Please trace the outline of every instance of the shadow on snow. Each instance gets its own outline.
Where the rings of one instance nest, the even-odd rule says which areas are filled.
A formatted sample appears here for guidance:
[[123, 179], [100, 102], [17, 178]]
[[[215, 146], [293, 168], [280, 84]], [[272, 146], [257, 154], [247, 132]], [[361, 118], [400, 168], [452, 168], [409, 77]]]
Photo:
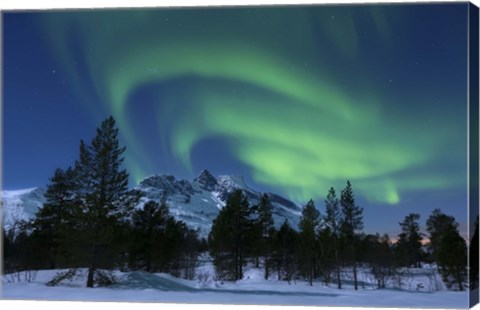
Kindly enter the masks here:
[[339, 296], [338, 294], [318, 293], [294, 292], [287, 292], [267, 290], [244, 290], [203, 288], [194, 288], [180, 283], [162, 276], [145, 272], [131, 272], [125, 280], [112, 286], [113, 288], [126, 289], [156, 289], [162, 291], [184, 292], [201, 293], [207, 292], [218, 293], [226, 293], [252, 295], [276, 295], [289, 296], [287, 295], [296, 296], [316, 296], [335, 297]]

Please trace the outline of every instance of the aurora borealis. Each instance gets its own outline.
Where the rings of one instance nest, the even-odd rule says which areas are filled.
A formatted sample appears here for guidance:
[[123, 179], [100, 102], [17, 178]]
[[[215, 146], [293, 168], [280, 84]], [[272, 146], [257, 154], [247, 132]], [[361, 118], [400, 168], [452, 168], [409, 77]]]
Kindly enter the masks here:
[[[376, 210], [392, 214], [399, 221], [399, 215], [423, 208], [426, 214], [437, 206], [465, 221], [467, 169], [467, 112], [466, 3], [426, 5], [370, 5], [157, 9], [67, 11], [5, 14], [5, 165], [4, 181], [6, 186], [18, 186], [10, 175], [23, 164], [14, 143], [20, 134], [16, 127], [21, 114], [23, 122], [39, 114], [26, 115], [19, 101], [44, 105], [42, 116], [47, 120], [64, 109], [66, 100], [78, 110], [72, 120], [57, 125], [48, 124], [48, 131], [71, 133], [63, 151], [66, 159], [60, 163], [49, 152], [62, 152], [62, 148], [37, 148], [50, 171], [25, 182], [46, 182], [55, 167], [75, 160], [79, 139], [89, 139], [98, 121], [111, 114], [117, 119], [123, 143], [127, 146], [126, 166], [132, 177], [132, 184], [151, 174], [169, 173], [190, 179], [206, 168], [217, 174], [241, 174], [252, 187], [282, 194], [302, 204], [312, 197], [321, 208], [330, 185], [340, 190], [349, 179], [367, 213], [377, 214], [371, 221], [383, 218]], [[45, 73], [42, 100], [36, 101], [12, 85], [23, 76], [14, 66], [31, 62], [31, 70]], [[31, 44], [14, 40], [21, 34], [33, 36]], [[31, 141], [34, 145], [48, 140], [46, 133], [41, 140]]]

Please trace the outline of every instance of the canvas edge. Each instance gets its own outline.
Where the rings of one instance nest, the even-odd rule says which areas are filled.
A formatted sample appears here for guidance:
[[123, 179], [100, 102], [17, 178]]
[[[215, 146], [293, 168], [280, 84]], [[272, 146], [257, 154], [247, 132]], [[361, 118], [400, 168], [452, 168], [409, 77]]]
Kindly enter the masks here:
[[[468, 154], [469, 158], [468, 161], [469, 169], [468, 173], [469, 193], [468, 192], [469, 200], [468, 212], [469, 218], [469, 228], [468, 232], [469, 240], [471, 240], [475, 230], [476, 219], [479, 214], [479, 9], [474, 3], [469, 3], [468, 10], [468, 111], [469, 149]], [[469, 306], [472, 308], [479, 303], [479, 287], [473, 288], [470, 282]], [[472, 269], [471, 267], [474, 263], [477, 267], [473, 269], [478, 271], [479, 261], [472, 261], [472, 252], [468, 251], [469, 273]], [[473, 245], [469, 244], [469, 249]], [[468, 277], [470, 281], [470, 275]]]

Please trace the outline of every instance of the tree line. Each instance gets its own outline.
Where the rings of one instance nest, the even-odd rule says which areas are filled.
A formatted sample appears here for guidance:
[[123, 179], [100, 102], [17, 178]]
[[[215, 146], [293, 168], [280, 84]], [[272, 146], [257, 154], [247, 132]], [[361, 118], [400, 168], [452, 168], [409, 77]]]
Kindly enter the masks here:
[[[328, 190], [322, 214], [311, 199], [303, 208], [298, 227], [293, 227], [286, 219], [278, 229], [274, 225], [271, 202], [267, 194], [262, 195], [258, 203], [252, 204], [241, 189], [233, 191], [213, 223], [207, 240], [200, 240], [198, 233], [170, 215], [166, 195], [158, 202], [144, 200], [141, 208], [136, 208], [142, 198], [140, 192], [128, 189], [128, 173], [123, 167], [125, 147], [120, 147], [114, 118], [110, 117], [102, 122], [90, 144], [80, 141], [79, 156], [72, 167], [56, 170], [46, 190], [46, 202], [32, 221], [23, 223], [18, 231], [3, 232], [4, 258], [4, 273], [22, 270], [55, 269], [69, 269], [51, 281], [52, 286], [65, 278], [73, 276], [78, 268], [87, 268], [87, 287], [110, 284], [115, 282], [110, 270], [142, 270], [148, 272], [163, 272], [193, 280], [200, 255], [208, 253], [212, 259], [217, 280], [235, 281], [243, 279], [246, 266], [262, 268], [265, 279], [274, 278], [287, 281], [306, 280], [311, 286], [316, 280], [328, 284], [333, 283], [341, 290], [346, 273], [351, 278], [355, 289], [359, 288], [358, 268], [367, 268], [374, 277], [378, 288], [385, 288], [387, 280], [408, 267], [418, 267], [426, 263], [434, 263], [449, 289], [464, 290], [467, 279], [467, 248], [465, 240], [460, 236], [457, 221], [436, 208], [426, 221], [429, 243], [423, 246], [419, 222], [420, 214], [410, 213], [399, 223], [401, 231], [395, 243], [388, 235], [363, 234], [363, 209], [356, 203], [352, 185], [349, 180], [338, 196], [333, 187]], [[478, 285], [478, 267], [469, 273], [472, 285]], [[478, 243], [478, 225], [475, 239]]]
[[214, 221], [208, 240], [208, 244], [218, 278], [224, 280], [238, 280], [243, 278], [243, 271], [248, 264], [263, 268], [265, 280], [273, 277], [285, 281], [306, 280], [311, 286], [315, 280], [326, 284], [335, 283], [338, 289], [342, 288], [342, 274], [349, 273], [356, 291], [359, 287], [358, 267], [367, 268], [376, 280], [378, 288], [385, 288], [387, 279], [400, 275], [405, 268], [418, 267], [426, 263], [435, 263], [445, 283], [450, 289], [464, 290], [467, 279], [467, 249], [465, 240], [460, 236], [457, 223], [453, 217], [442, 213], [440, 209], [435, 209], [426, 222], [429, 241], [428, 245], [422, 245], [423, 235], [420, 231], [419, 221], [420, 215], [415, 213], [409, 214], [399, 223], [401, 231], [395, 243], [388, 235], [370, 234], [363, 233], [363, 209], [356, 204], [351, 183], [348, 181], [339, 198], [331, 187], [326, 196], [324, 214], [320, 213], [312, 200], [304, 205], [297, 230], [286, 220], [277, 231], [274, 226], [272, 216], [272, 208], [268, 195], [264, 194], [258, 205], [250, 205], [247, 196], [240, 190], [236, 190], [229, 197], [225, 206]]

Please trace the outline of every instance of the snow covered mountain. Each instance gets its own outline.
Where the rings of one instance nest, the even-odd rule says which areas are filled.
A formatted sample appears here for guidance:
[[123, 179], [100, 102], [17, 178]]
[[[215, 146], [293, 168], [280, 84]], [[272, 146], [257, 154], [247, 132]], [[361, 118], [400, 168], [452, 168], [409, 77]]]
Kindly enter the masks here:
[[[171, 214], [178, 220], [182, 220], [192, 228], [199, 229], [201, 236], [206, 237], [211, 227], [212, 222], [218, 214], [220, 209], [224, 207], [229, 194], [236, 189], [242, 189], [247, 196], [251, 205], [258, 203], [263, 193], [258, 192], [248, 187], [241, 176], [231, 176], [223, 175], [216, 178], [207, 170], [203, 170], [192, 182], [185, 180], [177, 180], [173, 175], [155, 175], [147, 178], [142, 181], [137, 188], [144, 194], [143, 202], [149, 200], [160, 201], [165, 194]], [[293, 227], [297, 227], [301, 212], [302, 207], [278, 195], [272, 193], [268, 193], [270, 199], [272, 204], [272, 211], [275, 224], [278, 228], [286, 218]]]
[[[167, 203], [170, 209], [170, 213], [178, 220], [184, 221], [189, 227], [199, 230], [201, 237], [207, 237], [213, 221], [219, 213], [220, 209], [224, 207], [229, 194], [236, 189], [242, 189], [247, 196], [251, 205], [258, 203], [262, 194], [248, 187], [241, 176], [231, 176], [225, 175], [215, 178], [209, 171], [205, 170], [192, 181], [178, 180], [172, 175], [156, 175], [145, 178], [136, 188], [144, 194], [138, 207], [142, 206], [148, 200], [160, 201], [164, 195], [167, 199]], [[16, 191], [2, 191], [1, 200], [3, 208], [3, 225], [8, 230], [19, 220], [25, 220], [34, 216], [36, 212], [45, 203], [44, 190], [40, 188], [34, 188]], [[273, 219], [277, 228], [287, 219], [294, 228], [296, 228], [301, 214], [301, 206], [287, 199], [272, 193], [268, 193], [272, 206]]]
[[34, 216], [38, 209], [42, 207], [45, 201], [44, 190], [37, 187], [28, 189], [11, 191], [2, 191], [0, 198], [1, 207], [3, 218], [3, 225], [6, 230], [9, 230], [13, 228], [15, 224], [22, 220], [28, 220]]

